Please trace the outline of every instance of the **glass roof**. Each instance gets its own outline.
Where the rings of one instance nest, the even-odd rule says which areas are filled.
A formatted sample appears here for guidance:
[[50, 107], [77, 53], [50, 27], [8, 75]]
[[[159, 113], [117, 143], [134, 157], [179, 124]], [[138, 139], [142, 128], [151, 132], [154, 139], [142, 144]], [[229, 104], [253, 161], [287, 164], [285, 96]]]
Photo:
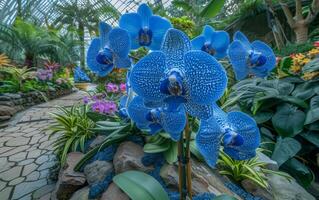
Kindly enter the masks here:
[[[97, 8], [105, 6], [111, 7], [120, 14], [131, 11], [131, 10], [135, 11], [138, 5], [143, 2], [145, 3], [149, 3], [153, 5], [162, 5], [166, 7], [170, 5], [171, 0], [0, 0], [0, 22], [7, 24], [11, 24], [17, 16], [18, 10], [20, 10], [23, 15], [28, 15], [28, 17], [33, 19], [39, 23], [51, 23], [60, 16], [58, 10], [57, 12], [57, 7], [73, 3], [75, 3], [80, 7], [85, 4], [88, 3], [92, 5]], [[109, 14], [105, 14], [100, 16], [100, 20], [104, 20], [111, 24], [117, 23], [117, 19]], [[18, 8], [21, 4], [21, 9]]]

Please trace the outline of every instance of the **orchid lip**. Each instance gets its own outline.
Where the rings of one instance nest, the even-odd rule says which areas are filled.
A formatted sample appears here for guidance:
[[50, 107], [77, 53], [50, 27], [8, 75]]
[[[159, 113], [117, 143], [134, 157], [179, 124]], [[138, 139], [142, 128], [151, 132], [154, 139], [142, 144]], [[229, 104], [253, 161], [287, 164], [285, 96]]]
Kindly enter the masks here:
[[108, 48], [106, 46], [103, 50], [99, 51], [98, 55], [97, 55], [96, 59], [99, 64], [108, 65], [113, 64], [113, 55], [112, 51]]
[[151, 30], [147, 27], [145, 27], [141, 29], [140, 30], [138, 34], [138, 41], [141, 46], [150, 46], [152, 39], [152, 35], [153, 35]]
[[256, 67], [261, 66], [265, 64], [267, 60], [267, 58], [259, 52], [255, 51], [250, 51], [249, 54], [248, 59], [248, 63], [250, 67]]
[[231, 129], [229, 128], [228, 127], [225, 131], [223, 138], [223, 141], [224, 145], [229, 146], [239, 146], [243, 144], [243, 140], [242, 136]]
[[210, 42], [204, 42], [206, 43], [202, 46], [201, 50], [213, 56], [216, 54], [216, 51], [212, 46]]
[[182, 72], [176, 69], [173, 69], [169, 72], [168, 73], [167, 78], [163, 79], [161, 82], [161, 92], [165, 94], [176, 96], [180, 96], [186, 93], [185, 92], [183, 85], [183, 76]]

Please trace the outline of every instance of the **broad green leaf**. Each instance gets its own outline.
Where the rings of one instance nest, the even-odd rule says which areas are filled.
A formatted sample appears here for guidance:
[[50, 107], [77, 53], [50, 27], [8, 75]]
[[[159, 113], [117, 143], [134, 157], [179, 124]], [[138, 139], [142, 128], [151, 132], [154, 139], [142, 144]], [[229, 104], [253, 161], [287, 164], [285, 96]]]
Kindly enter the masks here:
[[235, 198], [235, 197], [224, 194], [222, 195], [216, 196], [216, 197], [212, 199], [214, 200], [237, 200], [237, 198]]
[[170, 147], [170, 141], [168, 141], [168, 142], [160, 144], [156, 145], [158, 144], [149, 143], [145, 144], [144, 147], [144, 152], [149, 153], [158, 153], [167, 151]]
[[177, 142], [174, 142], [172, 140], [170, 146], [168, 150], [164, 152], [164, 156], [166, 160], [169, 164], [172, 164], [177, 161], [178, 155], [178, 147]]
[[272, 118], [273, 114], [272, 112], [258, 112], [254, 115], [251, 116], [255, 119], [255, 120], [257, 124], [261, 124], [266, 122]]
[[149, 175], [145, 173], [138, 171], [127, 171], [125, 172], [117, 175], [113, 177], [113, 182], [120, 188], [133, 200], [169, 200], [168, 194], [166, 192], [159, 182], [156, 179]]
[[108, 117], [106, 115], [95, 112], [90, 112], [90, 111], [85, 114], [93, 121], [96, 122], [100, 121], [104, 121], [107, 120]]
[[308, 129], [312, 131], [319, 131], [319, 121], [317, 121], [315, 122], [310, 124], [306, 126], [307, 128]]
[[314, 131], [309, 131], [307, 132], [301, 133], [300, 135], [311, 143], [318, 147], [319, 149], [319, 133], [317, 133]]
[[195, 140], [194, 140], [190, 142], [190, 150], [193, 155], [195, 155], [198, 160], [203, 161], [204, 161], [204, 159], [200, 152], [198, 151]]
[[319, 120], [319, 96], [315, 96], [311, 99], [310, 104], [310, 108], [307, 113], [305, 123], [303, 124], [307, 125], [310, 124]]
[[306, 64], [302, 69], [302, 72], [305, 73], [310, 72], [319, 71], [319, 58], [315, 58], [317, 59], [314, 59]]
[[283, 165], [282, 165], [281, 169], [287, 172], [298, 181], [298, 183], [302, 185], [303, 187], [307, 187], [312, 183], [314, 179], [314, 175], [312, 171], [305, 165], [296, 159], [294, 158], [293, 158], [289, 160]]
[[299, 84], [292, 93], [293, 96], [303, 100], [306, 100], [310, 98], [315, 95], [315, 89], [317, 85], [316, 83], [306, 82], [305, 83]]
[[280, 93], [278, 94], [285, 96], [290, 94], [294, 89], [294, 84], [288, 82], [282, 81], [278, 79], [274, 79], [272, 80], [266, 80], [260, 83], [259, 86], [267, 87], [275, 89]]
[[273, 115], [272, 119], [272, 123], [276, 131], [280, 136], [287, 137], [291, 137], [296, 135], [302, 131], [303, 129], [305, 118], [306, 117], [305, 113], [300, 110], [297, 109], [297, 107], [287, 104], [283, 104], [285, 105], [282, 105], [277, 108], [277, 112]]
[[300, 143], [296, 140], [292, 138], [284, 138], [278, 137], [277, 141], [275, 145], [275, 149], [274, 150], [271, 158], [276, 161], [277, 161], [278, 165], [279, 166], [280, 166], [288, 160], [293, 157], [300, 151], [301, 147]]
[[205, 7], [201, 12], [200, 15], [202, 17], [208, 18], [212, 18], [214, 17], [220, 12], [224, 5], [225, 1], [226, 0], [211, 0]]

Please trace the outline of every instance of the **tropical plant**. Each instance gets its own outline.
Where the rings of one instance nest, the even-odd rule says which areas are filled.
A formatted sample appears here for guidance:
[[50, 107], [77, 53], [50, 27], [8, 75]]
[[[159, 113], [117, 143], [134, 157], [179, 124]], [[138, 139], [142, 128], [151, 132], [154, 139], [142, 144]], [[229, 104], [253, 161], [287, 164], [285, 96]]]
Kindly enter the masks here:
[[183, 17], [174, 17], [170, 18], [170, 20], [174, 28], [184, 31], [190, 38], [193, 38], [194, 36], [195, 23], [190, 18], [186, 16], [181, 16]]
[[0, 87], [4, 90], [13, 92], [17, 92], [20, 91], [23, 86], [25, 80], [30, 79], [34, 77], [34, 72], [32, 68], [28, 68], [26, 67], [22, 68], [12, 67], [3, 67], [1, 68], [0, 69], [0, 73], [4, 75], [4, 77], [8, 77], [3, 80], [0, 79], [0, 80], [2, 84]]
[[56, 55], [56, 57], [63, 55], [68, 55], [65, 49], [65, 45], [60, 41], [58, 37], [54, 31], [49, 31], [36, 26], [30, 23], [23, 21], [17, 18], [13, 26], [0, 25], [0, 40], [6, 47], [5, 51], [10, 57], [24, 60], [23, 65], [30, 67], [35, 67], [37, 64], [37, 59], [41, 56], [48, 56], [48, 57]]
[[89, 33], [93, 35], [97, 33], [97, 29], [96, 28], [99, 22], [101, 17], [105, 16], [106, 17], [112, 16], [112, 18], [118, 19], [119, 13], [109, 2], [105, 0], [99, 1], [91, 1], [87, 0], [79, 2], [78, 0], [73, 0], [56, 5], [56, 9], [58, 14], [58, 16], [52, 24], [52, 26], [59, 28], [65, 27], [68, 29], [75, 29], [78, 35], [80, 44], [80, 61], [82, 69], [85, 65], [85, 30], [89, 30]]
[[59, 112], [51, 113], [52, 116], [55, 121], [54, 124], [48, 127], [48, 130], [51, 130], [50, 137], [57, 136], [57, 138], [54, 142], [53, 146], [56, 153], [62, 165], [65, 163], [67, 154], [71, 151], [78, 151], [85, 152], [85, 148], [86, 142], [90, 139], [95, 136], [95, 132], [91, 129], [95, 127], [95, 123], [87, 116], [88, 107], [84, 106], [74, 105], [69, 109], [62, 107], [58, 108]]
[[302, 1], [300, 0], [294, 0], [295, 2], [295, 15], [293, 15], [287, 3], [287, 1], [281, 0], [279, 0], [281, 6], [283, 10], [286, 17], [288, 23], [291, 28], [293, 29], [296, 36], [296, 43], [305, 43], [308, 39], [308, 31], [310, 23], [314, 21], [316, 17], [319, 12], [319, 1], [317, 0], [313, 0], [311, 4], [309, 5], [309, 9], [308, 13], [304, 16]]
[[0, 67], [7, 66], [8, 67], [9, 66], [13, 66], [9, 63], [11, 62], [9, 58], [4, 54], [0, 54]]
[[304, 186], [309, 185], [314, 177], [310, 168], [317, 168], [317, 164], [314, 161], [314, 152], [318, 151], [319, 144], [316, 132], [319, 130], [319, 115], [316, 113], [318, 109], [319, 89], [318, 83], [319, 79], [315, 79], [310, 81], [305, 81], [299, 78], [293, 77], [276, 80], [252, 79], [243, 80], [233, 86], [230, 94], [226, 103], [228, 110], [239, 109], [247, 113], [254, 118], [261, 128], [261, 132], [265, 141], [276, 141], [275, 146], [267, 146], [273, 152], [270, 156], [277, 161], [280, 167], [291, 174]]

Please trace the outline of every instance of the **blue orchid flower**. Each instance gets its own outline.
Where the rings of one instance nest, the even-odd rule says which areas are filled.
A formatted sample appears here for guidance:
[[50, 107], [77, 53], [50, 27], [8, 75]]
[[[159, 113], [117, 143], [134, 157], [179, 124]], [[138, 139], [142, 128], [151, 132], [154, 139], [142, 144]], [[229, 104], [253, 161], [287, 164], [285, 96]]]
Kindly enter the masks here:
[[214, 116], [206, 120], [201, 120], [200, 127], [198, 132], [196, 136], [196, 144], [198, 149], [201, 153], [205, 159], [208, 164], [212, 167], [214, 167], [216, 163], [218, 158], [219, 150], [221, 143], [224, 147], [224, 152], [234, 159], [237, 160], [244, 160], [252, 158], [256, 155], [256, 150], [260, 143], [260, 135], [258, 127], [255, 121], [251, 117], [244, 113], [240, 112], [232, 112], [226, 113], [220, 109], [217, 105], [213, 105], [214, 112]]
[[87, 53], [87, 64], [90, 70], [97, 74], [99, 76], [103, 77], [110, 73], [114, 67], [121, 68], [129, 68], [131, 65], [131, 61], [128, 55], [130, 48], [130, 39], [128, 33], [124, 30], [120, 28], [116, 28], [112, 29], [112, 27], [107, 24], [103, 22], [99, 22], [99, 28], [100, 36], [92, 40]]
[[183, 131], [186, 124], [186, 116], [185, 112], [184, 107], [180, 106], [172, 110], [168, 107], [164, 106], [160, 107], [147, 107], [142, 97], [136, 96], [130, 103], [128, 107], [128, 113], [130, 117], [136, 124], [138, 128], [142, 129], [146, 129], [153, 135], [159, 132], [163, 129], [166, 132], [170, 134], [172, 140], [177, 141], [180, 139], [182, 131]]
[[164, 18], [152, 14], [152, 10], [149, 8], [147, 4], [141, 4], [138, 8], [137, 13], [130, 13], [122, 15], [119, 21], [119, 26], [129, 32], [131, 40], [131, 48], [136, 49], [143, 46], [148, 48], [152, 50], [157, 50], [159, 49], [165, 33], [168, 29], [172, 27], [170, 22]]
[[166, 34], [160, 51], [154, 51], [150, 53], [138, 62], [132, 69], [130, 75], [130, 83], [133, 90], [147, 101], [162, 101], [168, 104], [172, 107], [177, 107], [181, 104], [184, 104], [188, 113], [193, 116], [201, 118], [209, 118], [212, 114], [211, 103], [216, 101], [222, 96], [227, 84], [227, 78], [225, 70], [215, 58], [202, 51], [196, 50], [191, 50], [191, 44], [189, 38], [181, 31], [174, 29], [169, 29]]
[[128, 96], [126, 95], [124, 95], [120, 98], [119, 103], [119, 116], [123, 119], [127, 119], [128, 117], [127, 107], [126, 105], [128, 100]]
[[272, 49], [266, 44], [262, 42], [257, 40], [251, 43], [249, 41], [246, 36], [242, 33], [238, 31], [234, 36], [234, 40], [230, 46], [229, 45], [228, 54], [229, 58], [234, 70], [235, 74], [237, 80], [241, 80], [249, 76], [254, 76], [263, 78], [267, 76], [271, 70], [275, 67], [276, 63], [276, 58], [274, 54]]
[[229, 35], [227, 32], [223, 31], [215, 31], [211, 26], [207, 25], [206, 25], [203, 30], [202, 34], [195, 38], [191, 41], [192, 45], [192, 49], [205, 51], [207, 53], [213, 56], [217, 59], [221, 59], [225, 57], [227, 54], [227, 50], [230, 42]]
[[74, 71], [74, 82], [90, 82], [90, 78], [87, 75], [81, 68], [81, 66], [80, 68], [79, 66], [75, 68]]

